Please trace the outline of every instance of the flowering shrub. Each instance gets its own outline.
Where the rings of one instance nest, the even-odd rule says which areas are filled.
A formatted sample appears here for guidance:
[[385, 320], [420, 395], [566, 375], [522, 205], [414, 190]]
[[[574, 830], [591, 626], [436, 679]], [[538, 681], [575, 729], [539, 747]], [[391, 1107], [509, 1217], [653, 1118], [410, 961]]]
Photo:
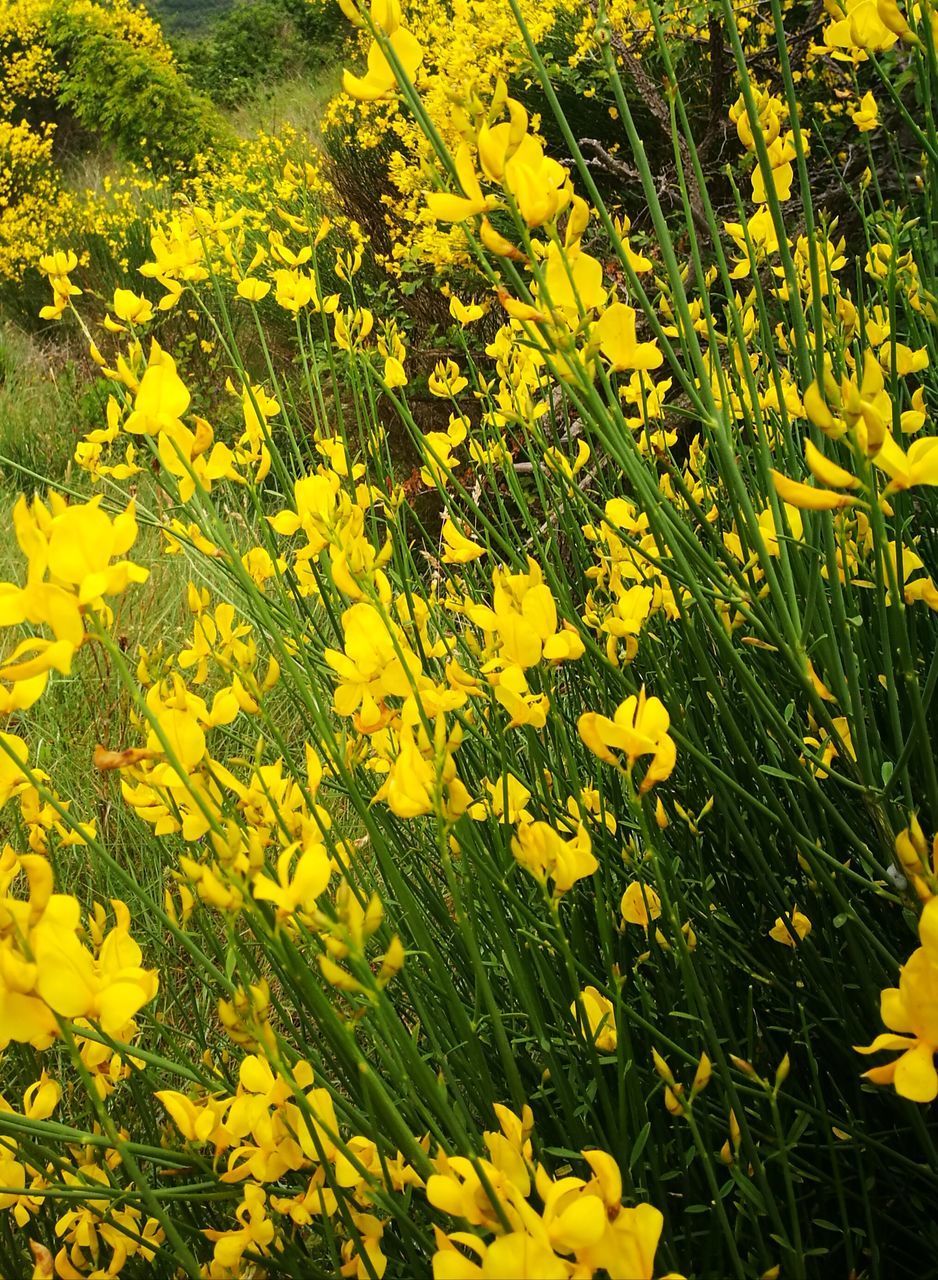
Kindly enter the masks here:
[[[237, 141], [207, 98], [195, 92], [180, 72], [155, 20], [134, 4], [44, 0], [0, 5], [0, 53], [5, 71], [0, 92], [0, 284], [7, 308], [19, 314], [16, 293], [26, 271], [34, 272], [48, 247], [66, 240], [85, 266], [91, 265], [103, 288], [110, 287], [143, 260], [138, 246], [146, 241], [148, 223], [181, 194], [199, 202], [227, 202], [233, 214], [249, 199], [261, 217], [278, 198], [271, 168], [281, 169], [288, 154], [299, 149], [296, 132], [286, 127], [276, 133]], [[68, 176], [68, 148], [75, 145], [75, 133], [119, 158], [92, 185], [82, 188]]]
[[[751, 16], [719, 2], [706, 14], [723, 160], [715, 172], [692, 129], [694, 15], [617, 5], [564, 14], [575, 86], [608, 96], [619, 141], [578, 138], [554, 88], [554, 9], [454, 6], [452, 31], [434, 5], [342, 4], [361, 32], [361, 56], [342, 79], [349, 111], [398, 138], [389, 235], [439, 270], [448, 322], [422, 329], [373, 267], [374, 247], [315, 159], [282, 154], [249, 185], [231, 171], [225, 199], [182, 202], [154, 219], [141, 269], [105, 293], [66, 243], [45, 246], [46, 318], [80, 325], [110, 396], [74, 454], [81, 487], [15, 504], [18, 574], [0, 586], [0, 796], [8, 838], [0, 859], [1, 1230], [14, 1275], [300, 1276], [486, 1278], [929, 1274], [934, 1253], [932, 1137], [920, 1108], [937, 1097], [938, 779], [931, 729], [936, 680], [935, 256], [928, 223], [938, 142], [930, 108], [936, 35], [930, 10], [869, 1], [813, 16], [777, 2]], [[94, 815], [59, 793], [54, 760], [32, 718], [83, 674], [121, 713], [87, 765], [99, 778]], [[182, 577], [179, 631], [131, 652], [123, 622], [168, 564]], [[832, 150], [846, 138], [865, 166], [831, 187]], [[671, 169], [643, 143], [642, 110], [671, 143]], [[607, 190], [614, 175], [640, 189], [644, 209], [627, 213]], [[215, 381], [193, 376], [191, 331], [216, 358]], [[848, 84], [849, 112], [825, 106], [825, 87]], [[876, 163], [889, 152], [901, 202]]]

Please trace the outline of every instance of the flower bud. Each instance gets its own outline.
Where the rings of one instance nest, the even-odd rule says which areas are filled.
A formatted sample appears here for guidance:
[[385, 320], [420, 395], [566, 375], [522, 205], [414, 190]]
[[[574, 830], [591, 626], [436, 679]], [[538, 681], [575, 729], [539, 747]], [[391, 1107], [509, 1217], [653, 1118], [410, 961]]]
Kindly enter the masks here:
[[665, 1084], [673, 1086], [675, 1082], [672, 1072], [665, 1059], [653, 1047], [652, 1052], [652, 1056], [655, 1069], [660, 1078]]
[[752, 1064], [742, 1058], [731, 1054], [730, 1059], [736, 1068], [753, 1080], [761, 1083], [761, 1079]]
[[879, 18], [883, 25], [905, 43], [921, 47], [921, 42], [919, 38], [911, 29], [905, 17], [899, 9], [894, 0], [877, 0], [877, 11]]
[[776, 1071], [775, 1080], [775, 1086], [777, 1090], [787, 1079], [790, 1072], [790, 1055], [786, 1052]]
[[712, 1064], [706, 1052], [702, 1052], [700, 1058], [692, 1085], [692, 1096], [695, 1096], [708, 1086], [712, 1073]]
[[672, 1115], [677, 1116], [682, 1115], [685, 1110], [685, 1105], [680, 1096], [683, 1087], [677, 1084], [673, 1089], [667, 1085], [664, 1092], [666, 1110]]

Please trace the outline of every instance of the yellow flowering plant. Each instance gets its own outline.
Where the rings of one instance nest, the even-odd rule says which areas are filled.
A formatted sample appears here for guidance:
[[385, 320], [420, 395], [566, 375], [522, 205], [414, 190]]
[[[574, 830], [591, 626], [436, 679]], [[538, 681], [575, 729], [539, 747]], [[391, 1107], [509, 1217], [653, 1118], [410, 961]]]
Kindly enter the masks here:
[[[930, 11], [869, 2], [826, 10], [802, 42], [796, 4], [744, 12], [718, 0], [705, 13], [655, 4], [373, 3], [341, 5], [353, 38], [324, 132], [360, 124], [362, 150], [394, 138], [380, 220], [367, 228], [320, 156], [243, 151], [173, 207], [151, 211], [140, 263], [104, 288], [66, 239], [42, 246], [46, 317], [81, 332], [106, 392], [63, 487], [13, 503], [10, 580], [0, 583], [0, 1043], [0, 1240], [14, 1275], [218, 1278], [304, 1275], [472, 1280], [700, 1275], [927, 1274], [934, 1252], [935, 1166], [922, 1106], [935, 1101], [937, 771], [930, 725], [938, 669], [934, 453], [936, 271], [927, 229], [938, 144], [930, 111], [935, 39]], [[901, 200], [880, 180], [831, 183], [829, 158], [845, 137], [872, 164], [900, 122], [915, 138], [916, 163], [895, 143]], [[700, 85], [681, 71], [707, 45], [721, 153], [738, 148], [730, 174], [693, 128]], [[55, 744], [44, 730], [77, 687], [98, 741]], [[430, 322], [400, 282], [420, 262], [436, 293]], [[607, 131], [590, 142], [574, 112], [599, 94]], [[171, 603], [156, 639], [132, 642], [161, 596]], [[73, 755], [87, 792], [63, 794], [64, 756]], [[862, 1074], [854, 1048], [899, 1055]], [[867, 1045], [878, 1002], [886, 1032]]]

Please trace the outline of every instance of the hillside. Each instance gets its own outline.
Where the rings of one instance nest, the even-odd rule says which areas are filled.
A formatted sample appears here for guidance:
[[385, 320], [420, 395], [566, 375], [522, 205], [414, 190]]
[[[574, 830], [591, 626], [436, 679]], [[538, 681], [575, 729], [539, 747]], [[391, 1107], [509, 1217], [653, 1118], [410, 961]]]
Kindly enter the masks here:
[[170, 34], [176, 33], [193, 34], [205, 32], [221, 16], [229, 11], [233, 6], [233, 0], [148, 0], [148, 8]]
[[889, 0], [240, 0], [155, 0], [173, 35], [134, 0], [0, 0], [0, 1280], [918, 1280], [938, 1276], [938, 711], [938, 17], [935, 5]]

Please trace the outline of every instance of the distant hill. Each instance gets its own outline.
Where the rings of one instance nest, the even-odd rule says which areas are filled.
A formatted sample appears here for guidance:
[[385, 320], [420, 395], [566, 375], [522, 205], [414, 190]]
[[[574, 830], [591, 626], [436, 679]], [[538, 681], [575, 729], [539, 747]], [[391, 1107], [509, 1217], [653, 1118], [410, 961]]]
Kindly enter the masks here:
[[203, 31], [233, 7], [234, 0], [146, 0], [148, 6], [169, 33], [197, 33]]

